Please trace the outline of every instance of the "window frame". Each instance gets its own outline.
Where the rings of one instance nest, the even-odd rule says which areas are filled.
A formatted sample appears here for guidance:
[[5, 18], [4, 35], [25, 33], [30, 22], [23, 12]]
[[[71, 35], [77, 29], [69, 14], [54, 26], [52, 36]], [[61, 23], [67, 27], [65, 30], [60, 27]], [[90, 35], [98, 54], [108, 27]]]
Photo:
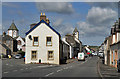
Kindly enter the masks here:
[[[52, 46], [52, 36], [47, 36], [46, 39], [46, 46]], [[47, 38], [50, 37], [51, 37], [51, 45], [47, 45]]]
[[[47, 53], [47, 59], [50, 60], [54, 60], [54, 51], [53, 50], [48, 50]], [[53, 55], [53, 58], [49, 58], [49, 52], [52, 51]]]
[[[33, 46], [39, 46], [39, 36], [33, 36]], [[38, 45], [34, 45], [34, 37], [38, 37]]]
[[[31, 60], [37, 60], [37, 50], [31, 50]], [[35, 51], [36, 51], [36, 58], [32, 58], [32, 54], [33, 56], [32, 52]]]

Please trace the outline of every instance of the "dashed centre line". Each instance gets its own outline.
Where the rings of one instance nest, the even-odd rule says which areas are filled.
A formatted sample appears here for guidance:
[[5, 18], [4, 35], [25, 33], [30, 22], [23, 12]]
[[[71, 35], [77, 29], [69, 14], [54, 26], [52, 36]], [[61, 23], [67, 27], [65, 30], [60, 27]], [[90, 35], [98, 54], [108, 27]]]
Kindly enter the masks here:
[[5, 72], [3, 73], [7, 73], [9, 72]]
[[13, 70], [15, 72], [19, 70]]
[[24, 70], [22, 69], [21, 69], [19, 70]]
[[46, 77], [51, 75], [55, 73], [53, 72], [51, 73], [50, 73], [44, 76], [46, 76]]

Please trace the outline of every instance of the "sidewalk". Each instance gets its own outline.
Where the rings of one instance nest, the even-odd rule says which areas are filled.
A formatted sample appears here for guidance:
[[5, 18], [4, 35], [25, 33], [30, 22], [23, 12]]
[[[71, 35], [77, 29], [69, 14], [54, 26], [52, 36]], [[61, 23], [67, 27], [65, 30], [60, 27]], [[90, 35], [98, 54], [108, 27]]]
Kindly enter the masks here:
[[77, 60], [77, 58], [75, 59], [69, 59], [65, 62], [68, 63], [66, 64], [71, 63]]
[[109, 66], [106, 65], [102, 63], [102, 59], [99, 59], [98, 62], [98, 70], [99, 74], [102, 78], [103, 79], [112, 79], [110, 78], [115, 79], [120, 79], [120, 73], [118, 73], [116, 68]]

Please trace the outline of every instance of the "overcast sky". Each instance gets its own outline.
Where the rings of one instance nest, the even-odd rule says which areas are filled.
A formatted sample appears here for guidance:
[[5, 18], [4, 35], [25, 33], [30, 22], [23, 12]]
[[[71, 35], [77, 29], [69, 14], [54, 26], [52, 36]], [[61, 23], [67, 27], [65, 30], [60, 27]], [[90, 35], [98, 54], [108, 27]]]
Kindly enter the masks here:
[[5, 31], [5, 33], [10, 26], [12, 22], [13, 19], [19, 31], [20, 36], [25, 37], [25, 33], [29, 30], [29, 25], [40, 21], [40, 14], [41, 12], [45, 12], [46, 15], [49, 19], [51, 23], [49, 24], [58, 31], [61, 35], [63, 37], [68, 33], [72, 33], [75, 27], [77, 27], [77, 28], [80, 33], [80, 40], [81, 40], [83, 44], [92, 45], [99, 45], [103, 42], [105, 37], [110, 35], [110, 29], [114, 23], [118, 18], [118, 4], [114, 2], [65, 2], [58, 3], [52, 2], [30, 2], [3, 2], [2, 5], [2, 21], [3, 31]]

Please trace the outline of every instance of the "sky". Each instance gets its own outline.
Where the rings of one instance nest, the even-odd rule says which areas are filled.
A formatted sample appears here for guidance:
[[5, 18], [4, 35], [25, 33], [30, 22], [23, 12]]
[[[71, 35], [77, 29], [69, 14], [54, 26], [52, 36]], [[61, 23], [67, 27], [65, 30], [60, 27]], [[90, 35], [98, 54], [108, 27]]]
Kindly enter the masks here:
[[115, 21], [118, 19], [118, 6], [117, 2], [2, 2], [2, 25], [3, 31], [7, 32], [7, 30], [10, 26], [14, 19], [15, 26], [16, 25], [19, 30], [19, 34], [21, 37], [25, 37], [25, 33], [30, 29], [30, 24], [35, 23], [40, 21], [40, 16], [41, 12], [45, 13], [47, 17], [50, 21], [50, 25], [60, 33], [63, 38], [68, 33], [72, 34], [73, 31], [76, 26], [79, 32], [79, 38], [82, 42], [83, 44], [90, 45], [99, 45], [104, 41], [105, 37], [109, 36], [110, 34], [110, 30]]

